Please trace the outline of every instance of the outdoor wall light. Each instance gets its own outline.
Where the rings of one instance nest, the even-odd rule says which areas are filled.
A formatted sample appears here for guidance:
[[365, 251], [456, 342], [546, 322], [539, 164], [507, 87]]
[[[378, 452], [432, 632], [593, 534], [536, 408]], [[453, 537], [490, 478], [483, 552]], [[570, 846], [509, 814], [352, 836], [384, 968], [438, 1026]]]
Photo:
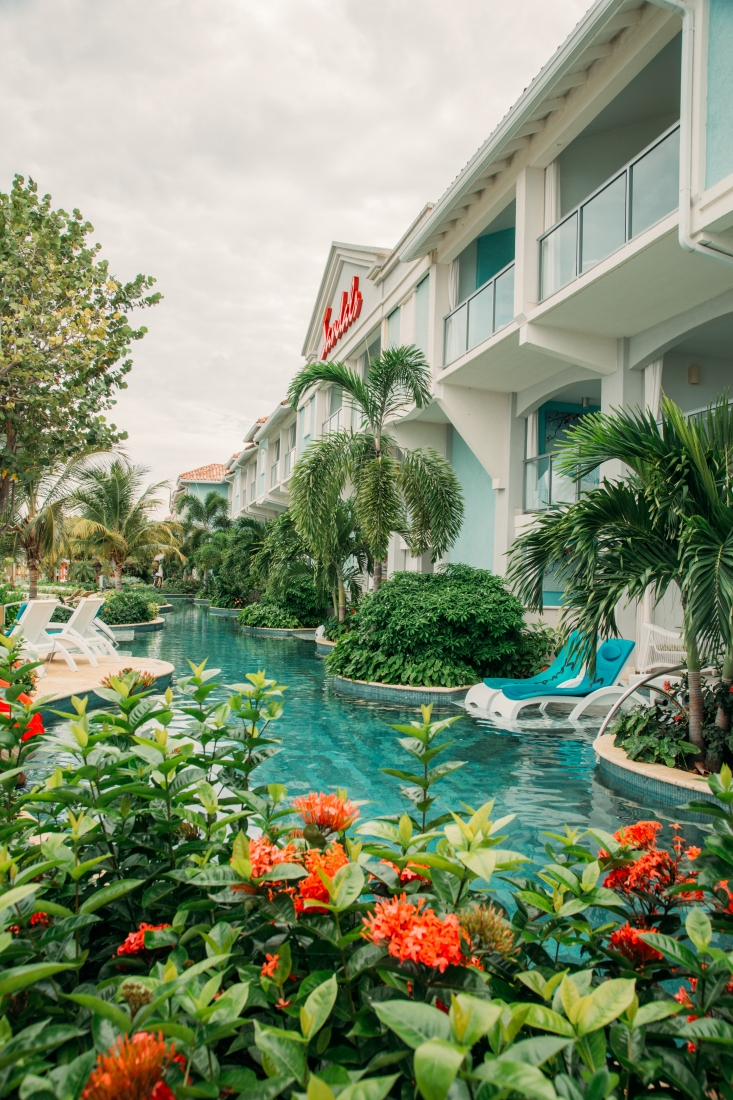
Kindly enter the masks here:
[[696, 385], [700, 384], [701, 377], [700, 366], [696, 364], [688, 365], [688, 385]]

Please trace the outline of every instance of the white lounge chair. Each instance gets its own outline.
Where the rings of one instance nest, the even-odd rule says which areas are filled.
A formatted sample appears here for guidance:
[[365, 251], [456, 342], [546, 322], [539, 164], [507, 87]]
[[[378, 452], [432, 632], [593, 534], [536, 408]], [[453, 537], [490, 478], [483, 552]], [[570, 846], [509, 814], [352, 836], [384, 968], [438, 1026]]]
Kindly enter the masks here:
[[86, 597], [80, 600], [67, 623], [50, 623], [47, 628], [47, 633], [64, 644], [70, 652], [82, 652], [93, 666], [97, 666], [96, 655], [104, 655], [116, 656], [116, 649], [105, 633], [98, 629], [98, 624], [95, 620], [99, 610], [104, 605], [104, 598]]
[[642, 627], [642, 656], [638, 666], [641, 673], [647, 673], [652, 671], [656, 668], [662, 669], [681, 662], [686, 662], [687, 654], [685, 645], [680, 633], [668, 630], [651, 623], [645, 622]]
[[[72, 671], [77, 671], [77, 666], [63, 643], [45, 632], [54, 611], [59, 604], [59, 600], [50, 600], [29, 600], [16, 622], [7, 634], [10, 638], [22, 635], [22, 650], [33, 660], [40, 660], [46, 656], [52, 658], [55, 653], [59, 653]], [[42, 664], [38, 670], [38, 675], [44, 675]]]

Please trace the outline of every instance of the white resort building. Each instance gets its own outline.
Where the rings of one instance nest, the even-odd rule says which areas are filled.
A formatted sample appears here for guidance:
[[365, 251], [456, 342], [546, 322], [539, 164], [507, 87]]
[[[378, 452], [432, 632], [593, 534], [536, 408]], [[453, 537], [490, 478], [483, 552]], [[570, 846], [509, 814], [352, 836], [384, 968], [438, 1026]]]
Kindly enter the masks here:
[[[425, 207], [392, 249], [333, 242], [303, 346], [305, 360], [338, 359], [360, 369], [386, 345], [417, 344], [432, 367], [434, 400], [427, 409], [409, 411], [393, 429], [404, 446], [431, 446], [449, 458], [463, 486], [467, 518], [449, 559], [503, 572], [510, 544], [539, 511], [584, 490], [553, 475], [553, 453], [565, 430], [589, 411], [644, 405], [657, 411], [662, 390], [689, 413], [705, 406], [733, 382], [733, 3], [729, 0], [598, 0], [438, 201]], [[248, 431], [242, 452], [226, 466], [232, 514], [275, 516], [288, 505], [288, 483], [296, 456], [320, 434], [358, 423], [336, 388], [323, 387], [308, 395], [296, 411], [284, 403]], [[402, 538], [393, 537], [387, 570], [431, 570], [430, 560], [412, 559]], [[630, 608], [620, 621], [627, 638], [638, 634], [643, 614]], [[644, 609], [662, 625], [673, 626], [674, 608]], [[557, 606], [561, 594], [549, 585], [546, 604]]]

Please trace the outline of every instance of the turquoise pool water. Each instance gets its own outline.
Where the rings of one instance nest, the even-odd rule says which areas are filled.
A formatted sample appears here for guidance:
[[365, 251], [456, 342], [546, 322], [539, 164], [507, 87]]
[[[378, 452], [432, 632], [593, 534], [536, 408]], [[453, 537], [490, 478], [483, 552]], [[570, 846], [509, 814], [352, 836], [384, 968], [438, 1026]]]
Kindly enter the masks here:
[[[409, 722], [417, 716], [417, 711], [362, 703], [336, 694], [312, 642], [244, 635], [233, 620], [209, 615], [205, 609], [187, 606], [167, 614], [165, 629], [122, 644], [135, 656], [151, 656], [173, 662], [178, 676], [188, 673], [187, 657], [196, 662], [209, 658], [208, 667], [221, 669], [222, 682], [240, 682], [247, 672], [262, 669], [286, 686], [284, 716], [277, 725], [277, 733], [283, 740], [283, 751], [256, 773], [260, 783], [276, 780], [287, 784], [290, 794], [346, 787], [351, 798], [371, 800], [362, 810], [362, 819], [405, 809], [397, 780], [379, 773], [382, 766], [408, 767], [411, 759], [396, 743], [397, 734], [389, 724]], [[436, 808], [456, 807], [461, 800], [475, 806], [495, 798], [494, 818], [515, 812], [506, 845], [536, 858], [544, 858], [544, 830], [559, 831], [566, 825], [616, 830], [620, 825], [651, 817], [662, 822], [685, 821], [684, 815], [641, 804], [607, 789], [597, 778], [592, 743], [595, 732], [554, 725], [525, 728], [521, 733], [501, 731], [458, 711], [463, 716], [451, 729], [454, 743], [444, 757], [466, 761], [466, 765], [437, 785], [440, 796]], [[690, 841], [699, 833], [693, 824], [684, 829]]]

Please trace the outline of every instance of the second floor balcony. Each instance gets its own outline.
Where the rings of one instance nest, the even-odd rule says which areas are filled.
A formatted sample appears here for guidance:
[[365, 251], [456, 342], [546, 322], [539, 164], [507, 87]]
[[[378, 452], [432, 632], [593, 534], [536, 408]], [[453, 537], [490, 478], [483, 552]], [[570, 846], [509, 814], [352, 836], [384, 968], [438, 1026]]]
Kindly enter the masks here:
[[540, 237], [540, 297], [544, 300], [589, 270], [630, 241], [677, 209], [679, 202], [679, 173], [680, 135], [679, 122], [671, 127], [558, 223]]
[[294, 447], [285, 453], [283, 460], [283, 480], [288, 479], [292, 473], [296, 458], [296, 448]]
[[524, 512], [542, 512], [556, 505], [574, 503], [582, 495], [599, 486], [599, 473], [597, 468], [585, 479], [576, 479], [559, 473], [554, 466], [554, 454], [546, 454], [526, 459], [524, 463]]
[[514, 261], [512, 261], [444, 318], [444, 367], [453, 362], [510, 323], [514, 317]]

